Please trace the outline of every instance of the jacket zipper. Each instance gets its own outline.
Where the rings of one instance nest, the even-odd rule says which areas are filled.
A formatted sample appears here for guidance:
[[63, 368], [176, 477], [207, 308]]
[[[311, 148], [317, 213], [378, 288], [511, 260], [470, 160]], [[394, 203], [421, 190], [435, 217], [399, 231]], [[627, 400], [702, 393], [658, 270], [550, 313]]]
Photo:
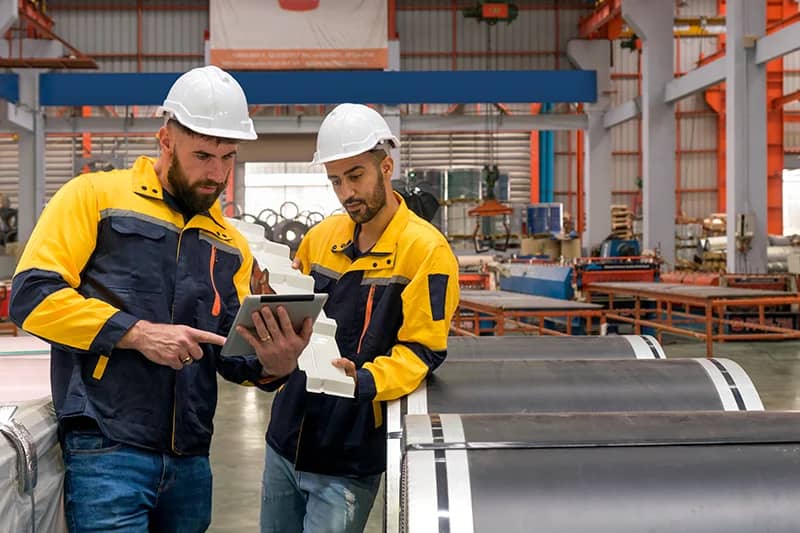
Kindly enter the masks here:
[[212, 245], [211, 247], [210, 262], [209, 268], [211, 285], [214, 293], [214, 299], [211, 312], [212, 316], [215, 317], [219, 316], [221, 312], [221, 298], [216, 286], [214, 276], [214, 270], [216, 259], [216, 247]]
[[[177, 395], [177, 375], [176, 373], [173, 383], [173, 401], [172, 420], [171, 443], [171, 448], [174, 453], [178, 455], [182, 455], [176, 448], [175, 442], [176, 426]], [[181, 244], [183, 232], [186, 228], [184, 226], [179, 235], [176, 253], [176, 279], [177, 277], [177, 270], [179, 262]], [[175, 298], [173, 293], [173, 301], [171, 309], [171, 323], [174, 323], [174, 316]]]
[[362, 342], [369, 326], [371, 320], [373, 301], [376, 285], [372, 284], [370, 287], [366, 304], [365, 317], [364, 323], [361, 335], [359, 341], [357, 349], [357, 353], [360, 353], [361, 351]]

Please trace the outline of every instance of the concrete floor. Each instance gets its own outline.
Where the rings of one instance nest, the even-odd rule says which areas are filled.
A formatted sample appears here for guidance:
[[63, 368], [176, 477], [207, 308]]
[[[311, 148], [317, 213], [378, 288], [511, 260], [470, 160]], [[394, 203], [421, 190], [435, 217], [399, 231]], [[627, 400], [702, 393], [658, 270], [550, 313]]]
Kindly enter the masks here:
[[[218, 533], [249, 532], [257, 531], [260, 500], [260, 482], [263, 465], [264, 433], [269, 416], [272, 395], [254, 389], [237, 386], [220, 380], [219, 404], [215, 421], [215, 434], [212, 446], [211, 461], [214, 477], [214, 508], [211, 532]], [[715, 356], [729, 358], [740, 364], [749, 375], [760, 394], [767, 410], [791, 410], [800, 408], [800, 341], [785, 342], [733, 343], [721, 344], [715, 347]], [[683, 340], [675, 341], [665, 340], [663, 344], [668, 357], [703, 357], [706, 352], [704, 343]], [[367, 533], [376, 533], [382, 531], [382, 497], [378, 498], [366, 529]]]

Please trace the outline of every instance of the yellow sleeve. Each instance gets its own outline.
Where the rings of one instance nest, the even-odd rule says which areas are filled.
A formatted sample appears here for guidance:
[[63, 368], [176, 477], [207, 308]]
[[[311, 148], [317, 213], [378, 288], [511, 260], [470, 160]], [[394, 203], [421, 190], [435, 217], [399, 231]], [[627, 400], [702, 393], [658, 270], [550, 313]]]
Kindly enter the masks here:
[[70, 181], [57, 192], [43, 211], [23, 252], [12, 282], [12, 295], [9, 312], [13, 321], [25, 330], [46, 340], [73, 348], [107, 354], [137, 319], [101, 300], [85, 298], [75, 290], [81, 283], [80, 275], [95, 249], [100, 215], [96, 193], [89, 178], [81, 176]]
[[459, 300], [458, 270], [457, 261], [448, 245], [439, 245], [425, 258], [413, 277], [402, 293], [403, 323], [398, 332], [398, 339], [388, 355], [378, 357], [358, 370], [358, 399], [380, 401], [396, 399], [413, 391], [432, 370], [439, 366], [446, 356], [447, 339], [451, 322]]

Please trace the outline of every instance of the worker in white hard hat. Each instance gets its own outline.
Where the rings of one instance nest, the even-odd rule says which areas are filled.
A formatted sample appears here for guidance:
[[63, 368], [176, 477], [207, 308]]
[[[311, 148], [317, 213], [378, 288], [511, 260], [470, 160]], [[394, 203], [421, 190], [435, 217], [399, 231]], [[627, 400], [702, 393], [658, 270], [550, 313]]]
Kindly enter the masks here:
[[205, 531], [210, 524], [212, 479], [208, 457], [217, 393], [216, 373], [236, 383], [267, 384], [295, 370], [296, 360], [311, 336], [310, 321], [296, 334], [283, 309], [275, 316], [267, 309], [254, 313], [257, 334], [243, 333], [253, 347], [253, 356], [222, 358], [219, 352], [244, 296], [249, 295], [253, 258], [245, 238], [223, 217], [218, 198], [232, 174], [239, 141], [256, 139], [244, 92], [232, 75], [212, 66], [190, 70], [177, 79], [161, 107], [166, 120], [158, 132], [159, 158], [139, 157], [129, 169], [79, 175], [59, 190], [44, 210], [23, 253], [13, 280], [10, 316], [23, 329], [51, 343], [52, 391], [65, 467], [64, 499], [70, 532], [158, 531], [192, 533]]
[[386, 466], [386, 403], [412, 392], [445, 358], [449, 328], [459, 297], [457, 262], [445, 237], [433, 226], [410, 211], [400, 195], [393, 192], [390, 181], [395, 164], [389, 149], [399, 147], [399, 141], [380, 114], [365, 105], [340, 104], [326, 116], [318, 133], [314, 163], [323, 164], [333, 189], [346, 212], [326, 219], [307, 232], [296, 253], [294, 266], [315, 279], [314, 291], [329, 294], [324, 312], [337, 323], [336, 341], [342, 358], [333, 363], [355, 380], [355, 399], [306, 392], [304, 375], [297, 370], [273, 385], [282, 387], [274, 399], [267, 437], [261, 516], [261, 532], [362, 532]]

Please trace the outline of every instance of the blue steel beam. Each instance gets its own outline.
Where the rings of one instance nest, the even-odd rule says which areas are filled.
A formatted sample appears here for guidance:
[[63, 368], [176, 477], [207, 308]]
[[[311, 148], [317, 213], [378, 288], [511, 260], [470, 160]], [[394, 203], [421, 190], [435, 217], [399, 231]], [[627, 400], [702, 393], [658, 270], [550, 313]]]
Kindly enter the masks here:
[[[233, 72], [246, 92], [250, 104], [326, 104], [350, 102], [393, 104], [408, 103], [470, 103], [493, 102], [516, 103], [548, 102], [552, 103], [595, 102], [597, 95], [595, 71], [573, 70], [549, 71], [306, 71], [284, 72]], [[159, 105], [179, 73], [45, 73], [40, 76], [40, 104], [51, 106], [106, 105]]]
[[0, 98], [16, 104], [19, 100], [19, 80], [17, 74], [7, 73], [9, 74], [0, 74]]

